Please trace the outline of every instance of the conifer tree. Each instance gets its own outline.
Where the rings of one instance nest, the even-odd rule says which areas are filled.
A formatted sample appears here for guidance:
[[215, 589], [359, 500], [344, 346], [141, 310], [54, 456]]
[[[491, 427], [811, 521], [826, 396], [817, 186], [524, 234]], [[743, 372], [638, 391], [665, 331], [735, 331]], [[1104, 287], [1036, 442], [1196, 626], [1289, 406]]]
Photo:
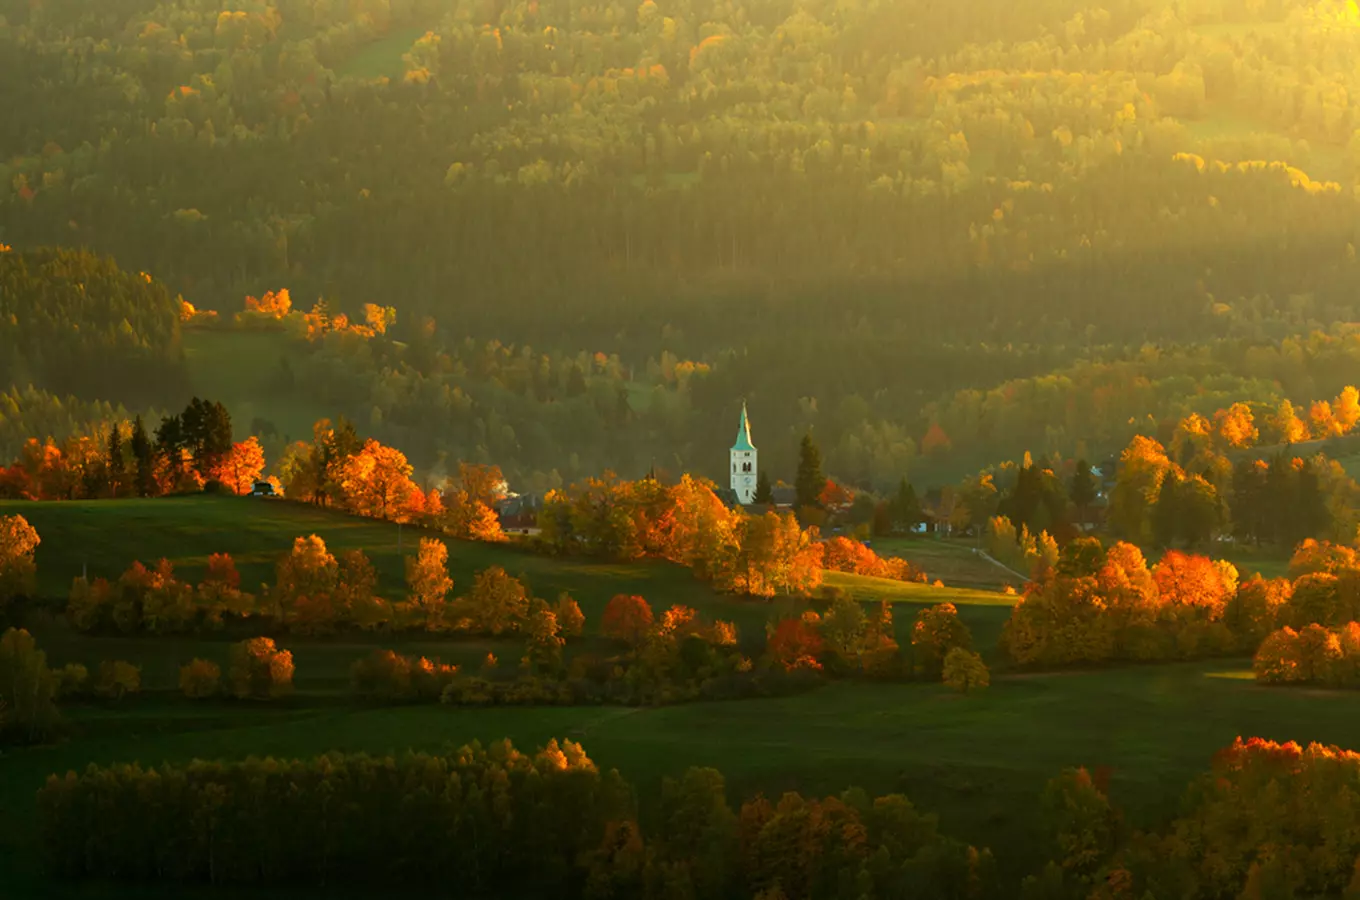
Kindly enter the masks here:
[[754, 504], [758, 506], [772, 506], [775, 502], [770, 482], [765, 472], [761, 471], [758, 476], [756, 492], [754, 498]]
[[822, 460], [820, 451], [814, 442], [810, 432], [804, 435], [800, 446], [799, 461], [795, 485], [798, 508], [820, 507], [820, 494], [825, 485], [826, 479], [822, 470]]
[[1071, 483], [1070, 492], [1070, 498], [1078, 513], [1080, 522], [1085, 525], [1089, 508], [1096, 498], [1097, 490], [1096, 482], [1089, 463], [1084, 458], [1077, 461]]
[[126, 481], [126, 466], [124, 458], [121, 425], [115, 421], [111, 426], [108, 442], [106, 466], [108, 475], [108, 489], [111, 497], [117, 498]]
[[139, 414], [134, 421], [130, 441], [130, 447], [135, 466], [135, 491], [140, 496], [149, 496], [155, 492], [154, 465], [154, 450], [145, 428], [142, 418]]
[[897, 494], [892, 503], [892, 509], [894, 524], [909, 531], [924, 518], [921, 506], [913, 485], [904, 477], [900, 482]]

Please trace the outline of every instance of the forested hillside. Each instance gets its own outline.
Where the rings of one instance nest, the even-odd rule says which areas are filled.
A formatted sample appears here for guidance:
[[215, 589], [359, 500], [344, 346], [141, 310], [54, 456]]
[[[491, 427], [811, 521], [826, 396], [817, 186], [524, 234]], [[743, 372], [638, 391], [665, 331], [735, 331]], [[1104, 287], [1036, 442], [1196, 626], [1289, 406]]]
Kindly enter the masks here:
[[[1344, 386], [1360, 275], [1356, 260], [1360, 7], [1340, 0], [1147, 0], [937, 3], [924, 0], [668, 0], [590, 5], [568, 0], [394, 0], [99, 3], [0, 0], [0, 88], [11, 101], [0, 131], [0, 240], [20, 247], [86, 245], [158, 280], [199, 307], [235, 313], [244, 297], [287, 288], [300, 304], [360, 318], [365, 302], [398, 312], [378, 341], [294, 356], [274, 385], [300, 399], [321, 398], [378, 429], [407, 429], [420, 466], [458, 458], [492, 458], [520, 477], [557, 470], [567, 479], [611, 466], [635, 475], [653, 462], [717, 475], [741, 397], [748, 398], [772, 474], [791, 477], [796, 436], [815, 424], [831, 470], [847, 480], [882, 485], [1022, 452], [1108, 452], [1161, 422], [1242, 402], [1307, 402]], [[133, 390], [96, 398], [145, 404]]]

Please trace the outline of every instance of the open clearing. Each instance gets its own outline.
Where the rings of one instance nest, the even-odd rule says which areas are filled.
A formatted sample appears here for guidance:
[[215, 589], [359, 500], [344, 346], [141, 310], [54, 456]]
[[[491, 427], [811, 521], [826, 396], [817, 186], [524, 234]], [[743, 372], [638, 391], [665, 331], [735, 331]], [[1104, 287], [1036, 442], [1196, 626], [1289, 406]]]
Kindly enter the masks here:
[[[196, 655], [224, 661], [228, 637], [81, 636], [42, 614], [31, 624], [52, 665], [123, 658], [143, 666], [144, 693], [115, 706], [92, 703], [63, 706], [70, 732], [59, 744], [0, 753], [0, 872], [6, 872], [4, 896], [149, 896], [141, 887], [47, 885], [34, 862], [33, 794], [48, 775], [97, 763], [309, 755], [332, 750], [382, 753], [509, 737], [526, 749], [556, 736], [580, 740], [601, 766], [616, 767], [637, 786], [645, 817], [662, 777], [695, 765], [715, 766], [727, 775], [733, 796], [793, 789], [822, 794], [858, 784], [872, 791], [904, 790], [921, 807], [939, 812], [945, 830], [994, 850], [1008, 879], [1019, 879], [1040, 852], [1036, 802], [1046, 780], [1068, 765], [1111, 766], [1115, 798], [1138, 824], [1173, 813], [1190, 778], [1207, 767], [1212, 753], [1242, 734], [1360, 746], [1360, 695], [1260, 689], [1245, 675], [1246, 661], [1217, 661], [1020, 677], [996, 670], [991, 690], [963, 698], [935, 684], [836, 683], [801, 696], [630, 710], [608, 707], [455, 709], [436, 706], [375, 707], [354, 701], [346, 693], [349, 665], [377, 645], [468, 664], [490, 651], [517, 660], [518, 643], [465, 639], [336, 638], [280, 641], [295, 654], [297, 693], [278, 704], [190, 703], [174, 691], [178, 666]], [[92, 575], [116, 576], [133, 558], [168, 557], [191, 579], [212, 551], [233, 552], [249, 585], [272, 579], [272, 562], [298, 534], [320, 533], [335, 550], [360, 546], [373, 558], [388, 597], [401, 594], [402, 555], [412, 552], [419, 532], [394, 526], [285, 502], [213, 497], [53, 504], [0, 503], [0, 514], [22, 513], [39, 529], [41, 594], [58, 603], [84, 564]], [[614, 565], [533, 556], [515, 547], [450, 542], [455, 581], [465, 589], [474, 570], [494, 564], [523, 575], [536, 593], [549, 597], [568, 589], [580, 600], [592, 630], [610, 595], [640, 593], [658, 607], [681, 602], [738, 622], [744, 634], [760, 635], [766, 620], [791, 601], [752, 603], [716, 595], [682, 569], [661, 563]], [[898, 605], [898, 631], [904, 638], [918, 607], [947, 598], [956, 604], [989, 658], [1014, 598], [998, 593], [833, 575], [827, 581], [862, 599], [889, 599]], [[154, 896], [236, 896], [174, 887]]]
[[341, 77], [353, 77], [369, 80], [383, 78], [400, 79], [405, 71], [405, 64], [402, 58], [411, 48], [413, 43], [424, 35], [428, 29], [407, 27], [393, 30], [388, 35], [361, 48], [347, 61], [336, 69], [336, 74]]

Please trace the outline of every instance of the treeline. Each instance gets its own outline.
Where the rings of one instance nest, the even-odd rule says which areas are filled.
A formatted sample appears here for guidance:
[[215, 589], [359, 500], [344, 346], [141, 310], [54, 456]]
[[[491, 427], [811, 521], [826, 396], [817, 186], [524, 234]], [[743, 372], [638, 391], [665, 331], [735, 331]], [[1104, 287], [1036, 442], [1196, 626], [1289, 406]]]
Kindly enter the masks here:
[[[1351, 890], [1360, 841], [1347, 825], [1353, 794], [1360, 789], [1360, 755], [1334, 747], [1237, 738], [1189, 786], [1179, 815], [1150, 829], [1136, 831], [1108, 796], [1108, 772], [1068, 769], [1050, 781], [1039, 799], [1037, 823], [1047, 837], [1051, 859], [1019, 886], [998, 884], [991, 856], [940, 834], [934, 815], [920, 813], [900, 794], [870, 799], [861, 789], [818, 800], [787, 792], [776, 803], [757, 795], [733, 809], [720, 773], [697, 768], [662, 783], [656, 815], [645, 831], [637, 822], [633, 789], [614, 771], [600, 772], [576, 743], [553, 741], [531, 757], [505, 743], [464, 747], [444, 755], [365, 756], [336, 753], [310, 760], [251, 760], [159, 766], [120, 765], [51, 777], [37, 797], [42, 854], [49, 871], [61, 876], [245, 884], [448, 884], [476, 893], [534, 892], [566, 897], [821, 897], [848, 883], [862, 897], [1047, 898], [1171, 896], [1202, 900], [1231, 896], [1344, 896]], [[130, 817], [144, 826], [122, 830], [111, 823]], [[1309, 797], [1311, 802], [1280, 804], [1280, 798]]]
[[1215, 755], [1211, 768], [1188, 786], [1179, 816], [1157, 828], [1137, 832], [1109, 801], [1104, 780], [1084, 769], [1068, 770], [1050, 783], [1041, 799], [1054, 856], [1041, 873], [1028, 879], [1019, 896], [1039, 898], [1134, 897], [1176, 897], [1191, 900], [1215, 900], [1222, 897], [1345, 897], [1355, 891], [1355, 860], [1360, 854], [1360, 839], [1346, 825], [1360, 778], [1360, 754], [1333, 746], [1278, 743], [1263, 738], [1239, 739]]
[[194, 397], [181, 413], [163, 416], [152, 435], [139, 415], [131, 422], [114, 418], [101, 423], [88, 434], [75, 434], [58, 443], [50, 437], [43, 442], [31, 437], [24, 443], [15, 462], [0, 471], [0, 497], [8, 499], [49, 500], [108, 499], [200, 492], [210, 485], [235, 494], [248, 493], [266, 467], [263, 451], [256, 437], [233, 443], [231, 417], [223, 405]]
[[[939, 834], [934, 816], [920, 813], [900, 794], [870, 799], [862, 790], [820, 799], [787, 793], [775, 803], [758, 796], [733, 809], [720, 773], [698, 768], [662, 783], [660, 817], [646, 832], [638, 824], [633, 788], [614, 771], [601, 772], [576, 743], [552, 741], [534, 755], [519, 752], [508, 743], [466, 746], [442, 755], [408, 753], [397, 757], [334, 754], [309, 760], [198, 762], [182, 767], [119, 766], [52, 778], [39, 794], [40, 834], [48, 870], [63, 876], [244, 884], [456, 884], [467, 893], [539, 893], [562, 897], [763, 896], [819, 896], [827, 887], [848, 882], [875, 897], [903, 896], [922, 891], [955, 898], [987, 896], [993, 876], [991, 856]], [[113, 829], [95, 807], [134, 817], [144, 828]], [[325, 820], [324, 839], [313, 833]]]
[[258, 595], [243, 590], [232, 556], [222, 553], [210, 555], [203, 578], [197, 586], [176, 579], [172, 563], [163, 559], [152, 569], [136, 561], [116, 580], [76, 578], [66, 605], [66, 618], [78, 631], [173, 634], [213, 631], [249, 620], [255, 628], [305, 635], [330, 634], [351, 629], [391, 632], [465, 633], [496, 636], [523, 631], [528, 623], [533, 599], [524, 584], [496, 565], [477, 573], [468, 595], [450, 596], [454, 583], [447, 570], [448, 550], [442, 541], [422, 537], [417, 554], [407, 560], [405, 600], [393, 603], [379, 595], [378, 574], [363, 550], [353, 549], [333, 556], [320, 536], [297, 537], [290, 551], [277, 560], [274, 585], [261, 585]]
[[121, 271], [111, 259], [83, 251], [52, 249], [18, 252], [5, 248], [0, 251], [0, 387], [32, 385], [57, 395], [124, 403], [135, 408], [181, 401], [187, 384], [180, 338], [178, 305], [165, 286], [144, 275]]
[[[1136, 661], [1183, 659], [1260, 651], [1266, 660], [1301, 651], [1294, 641], [1302, 635], [1322, 642], [1317, 645], [1339, 647], [1335, 630], [1360, 619], [1360, 564], [1352, 547], [1309, 540], [1300, 545], [1291, 561], [1290, 578], [1266, 579], [1258, 576], [1242, 581], [1232, 563], [1170, 550], [1152, 568], [1132, 544], [1117, 543], [1105, 549], [1096, 538], [1079, 538], [1063, 546], [1054, 565], [1040, 565], [1003, 630], [1002, 649], [1017, 665], [1048, 666], [1096, 664], [1117, 660]], [[1290, 667], [1274, 665], [1282, 673]]]

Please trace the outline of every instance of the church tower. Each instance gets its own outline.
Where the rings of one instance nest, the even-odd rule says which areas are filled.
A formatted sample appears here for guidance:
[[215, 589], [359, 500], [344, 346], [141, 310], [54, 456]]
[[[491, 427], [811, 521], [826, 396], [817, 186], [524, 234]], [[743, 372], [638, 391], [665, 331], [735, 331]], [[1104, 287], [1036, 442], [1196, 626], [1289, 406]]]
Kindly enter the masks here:
[[752, 445], [746, 406], [744, 402], [736, 441], [730, 452], [731, 468], [731, 488], [742, 505], [749, 505], [754, 502], [757, 489], [757, 449]]

